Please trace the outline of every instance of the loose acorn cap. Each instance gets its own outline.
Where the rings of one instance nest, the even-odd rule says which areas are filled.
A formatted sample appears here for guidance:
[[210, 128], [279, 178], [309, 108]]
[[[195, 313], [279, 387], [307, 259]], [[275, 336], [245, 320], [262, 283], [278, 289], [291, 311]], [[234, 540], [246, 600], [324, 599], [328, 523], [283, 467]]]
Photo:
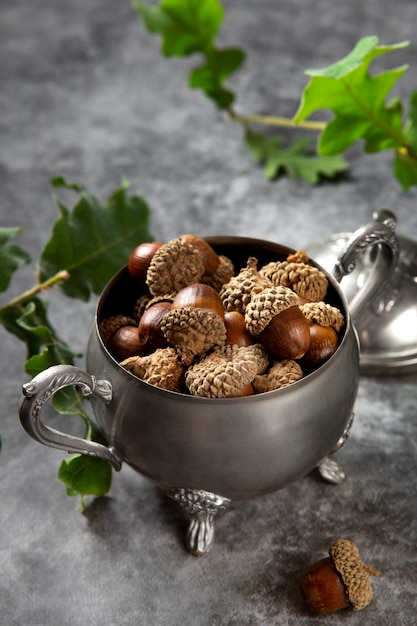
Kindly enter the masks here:
[[256, 336], [260, 335], [266, 328], [272, 320], [275, 317], [288, 308], [295, 306], [299, 306], [300, 300], [297, 294], [287, 287], [281, 286], [272, 286], [265, 289], [253, 295], [246, 308], [245, 317], [247, 327], [250, 333]]
[[230, 344], [217, 349], [188, 369], [186, 375], [186, 384], [192, 395], [215, 398], [224, 398], [229, 397], [252, 382], [257, 373], [261, 373], [267, 366], [269, 360], [266, 349], [260, 344], [240, 347]]
[[372, 599], [373, 594], [369, 576], [380, 576], [379, 570], [363, 562], [359, 554], [359, 550], [355, 544], [349, 540], [345, 539], [338, 539], [329, 547], [329, 553], [337, 570], [342, 578], [348, 594], [349, 600], [354, 610], [360, 610], [368, 606]]
[[264, 266], [260, 270], [260, 274], [269, 280], [275, 285], [280, 285], [291, 288], [301, 297], [310, 301], [319, 301], [324, 299], [326, 295], [328, 286], [328, 281], [324, 273], [317, 268], [304, 262], [296, 262], [283, 261], [279, 262], [272, 262]]
[[169, 293], [178, 291], [189, 284], [199, 282], [204, 273], [204, 266], [201, 260], [198, 250], [190, 244], [182, 241], [181, 238], [176, 238], [163, 245], [157, 250], [153, 256], [148, 269], [146, 277], [146, 282], [150, 292], [153, 296], [162, 295]]
[[271, 282], [266, 278], [261, 276], [257, 269], [257, 259], [253, 257], [249, 257], [246, 267], [241, 269], [237, 275], [232, 277], [228, 282], [224, 284], [220, 291], [220, 296], [223, 302], [223, 305], [226, 311], [237, 310], [243, 314], [253, 294], [257, 293], [269, 286], [271, 286]]
[[301, 309], [306, 318], [310, 321], [318, 324], [323, 327], [332, 326], [338, 333], [344, 324], [344, 317], [339, 309], [327, 303], [321, 301], [319, 302], [309, 302], [301, 305]]
[[120, 365], [149, 384], [171, 391], [184, 392], [184, 386], [185, 368], [174, 348], [170, 347], [158, 349], [150, 355], [144, 356], [133, 356], [121, 362]]
[[253, 381], [253, 386], [256, 393], [262, 393], [282, 388], [300, 380], [303, 376], [303, 372], [300, 366], [296, 361], [288, 359], [284, 359], [274, 363], [265, 374], [256, 376]]
[[118, 314], [104, 319], [99, 322], [99, 331], [102, 338], [105, 344], [107, 344], [112, 334], [116, 331], [123, 326], [133, 326], [137, 325], [136, 321], [131, 317], [122, 314]]
[[164, 317], [161, 323], [161, 329], [169, 343], [174, 346], [180, 355], [183, 362], [187, 365], [191, 364], [196, 356], [203, 354], [216, 346], [220, 346], [224, 345], [226, 337], [226, 328], [224, 323], [220, 316], [213, 311], [195, 307], [181, 307], [170, 310]]

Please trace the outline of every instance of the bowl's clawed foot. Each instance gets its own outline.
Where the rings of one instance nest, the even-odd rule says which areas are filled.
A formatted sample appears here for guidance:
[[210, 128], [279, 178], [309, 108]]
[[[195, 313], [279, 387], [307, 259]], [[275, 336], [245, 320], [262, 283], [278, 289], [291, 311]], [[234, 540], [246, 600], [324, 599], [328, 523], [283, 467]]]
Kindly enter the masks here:
[[208, 552], [212, 548], [214, 537], [214, 525], [215, 517], [218, 513], [226, 508], [230, 502], [230, 500], [207, 491], [181, 488], [177, 489], [172, 489], [168, 491], [168, 496], [174, 500], [185, 510], [189, 517], [189, 525], [187, 533], [186, 542], [187, 548], [190, 553], [196, 556], [200, 556]]
[[322, 478], [328, 482], [335, 484], [340, 484], [346, 479], [346, 474], [342, 466], [336, 461], [330, 457], [326, 457], [318, 466], [318, 470]]

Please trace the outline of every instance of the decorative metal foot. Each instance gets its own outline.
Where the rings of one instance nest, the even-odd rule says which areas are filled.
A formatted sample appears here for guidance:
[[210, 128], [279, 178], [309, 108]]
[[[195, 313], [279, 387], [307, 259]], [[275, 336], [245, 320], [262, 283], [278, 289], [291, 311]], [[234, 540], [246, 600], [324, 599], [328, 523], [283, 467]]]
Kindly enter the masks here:
[[[322, 478], [326, 481], [333, 484], [341, 484], [346, 478], [346, 474], [344, 468], [330, 456], [328, 456], [321, 462], [317, 468]], [[332, 455], [341, 448], [349, 437], [354, 418], [354, 413], [352, 412], [351, 416], [343, 432], [331, 454]]]
[[318, 469], [321, 477], [326, 481], [333, 484], [341, 484], [346, 478], [346, 474], [342, 466], [336, 461], [329, 457], [327, 457], [319, 464]]
[[178, 489], [172, 489], [167, 492], [169, 497], [175, 501], [185, 510], [189, 517], [189, 525], [186, 538], [186, 545], [189, 552], [195, 556], [200, 556], [208, 552], [212, 548], [214, 537], [214, 524], [215, 516], [221, 511], [227, 508], [230, 500], [209, 492], [202, 490], [180, 488]]

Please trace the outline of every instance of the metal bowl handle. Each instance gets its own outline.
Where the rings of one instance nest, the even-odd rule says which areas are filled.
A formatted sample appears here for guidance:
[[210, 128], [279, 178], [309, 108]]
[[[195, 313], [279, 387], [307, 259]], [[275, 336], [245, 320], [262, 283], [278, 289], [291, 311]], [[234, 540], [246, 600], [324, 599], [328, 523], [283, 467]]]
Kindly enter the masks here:
[[396, 267], [399, 256], [399, 243], [395, 233], [396, 223], [396, 216], [385, 208], [374, 213], [374, 222], [361, 227], [352, 234], [334, 267], [332, 273], [338, 282], [355, 268], [357, 259], [366, 251], [373, 255], [373, 270], [364, 284], [350, 302], [349, 307], [352, 319], [355, 323], [363, 311], [370, 306], [371, 302], [383, 287], [387, 285]]
[[106, 380], [99, 380], [77, 367], [69, 365], [56, 365], [48, 368], [38, 374], [29, 382], [24, 384], [22, 388], [22, 394], [19, 404], [19, 417], [24, 428], [29, 435], [42, 444], [70, 452], [83, 454], [102, 458], [110, 462], [117, 471], [121, 468], [121, 461], [115, 450], [99, 443], [65, 433], [46, 425], [41, 418], [44, 405], [54, 394], [65, 387], [74, 386], [79, 393], [86, 397], [91, 395], [98, 398], [106, 404], [110, 403], [112, 399], [112, 388], [110, 382]]

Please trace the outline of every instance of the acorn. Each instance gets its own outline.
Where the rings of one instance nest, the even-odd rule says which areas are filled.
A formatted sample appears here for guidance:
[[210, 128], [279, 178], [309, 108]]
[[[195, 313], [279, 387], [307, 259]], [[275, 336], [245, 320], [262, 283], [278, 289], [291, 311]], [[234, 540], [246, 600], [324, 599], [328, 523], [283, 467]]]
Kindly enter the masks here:
[[107, 348], [116, 359], [121, 360], [140, 353], [140, 346], [138, 338], [138, 330], [134, 319], [129, 316], [121, 314], [117, 314], [104, 319], [99, 322], [99, 328], [100, 334]]
[[344, 318], [339, 309], [324, 302], [312, 302], [303, 304], [300, 309], [308, 320], [310, 325], [310, 345], [302, 360], [304, 366], [310, 369], [317, 367], [326, 361], [335, 353], [339, 343], [339, 333], [344, 323]]
[[192, 245], [198, 251], [205, 270], [204, 275], [210, 276], [215, 273], [220, 264], [220, 258], [207, 241], [191, 233], [181, 235], [180, 239], [181, 241]]
[[126, 325], [117, 329], [110, 337], [107, 343], [107, 347], [112, 354], [120, 361], [132, 356], [141, 354], [141, 347], [138, 336], [138, 326]]
[[194, 283], [184, 287], [174, 296], [171, 309], [184, 308], [184, 307], [199, 308], [217, 313], [223, 320], [225, 315], [223, 304], [217, 291], [212, 287], [203, 283]]
[[329, 556], [320, 560], [310, 567], [308, 571], [301, 577], [299, 585], [300, 591], [305, 604], [312, 612], [319, 614], [326, 614], [350, 608], [356, 611], [364, 608], [370, 604], [373, 596], [369, 576], [380, 576], [379, 570], [363, 563], [356, 545], [348, 539], [337, 539], [329, 548]]
[[256, 343], [255, 338], [251, 335], [246, 326], [244, 315], [237, 311], [226, 311], [224, 317], [224, 321], [226, 329], [226, 337], [225, 344], [235, 344], [239, 346], [247, 346]]
[[171, 240], [158, 248], [151, 260], [146, 275], [146, 283], [150, 292], [154, 296], [158, 296], [170, 293], [175, 293], [184, 287], [193, 283], [199, 282], [204, 274], [205, 269], [198, 251], [195, 247], [179, 238]]
[[171, 302], [167, 301], [160, 301], [146, 308], [141, 317], [139, 322], [137, 331], [138, 335], [138, 340], [141, 347], [142, 354], [149, 354], [153, 352], [157, 349], [162, 348], [167, 346], [167, 341], [162, 331], [161, 326], [162, 319], [171, 308]]
[[300, 359], [307, 351], [310, 344], [310, 330], [308, 321], [299, 308], [300, 303], [299, 296], [289, 288], [281, 286], [269, 287], [258, 293], [254, 294], [246, 308], [245, 317], [247, 328], [252, 335], [258, 336], [264, 345], [276, 356], [281, 359]]
[[152, 258], [157, 250], [163, 245], [162, 242], [144, 242], [136, 247], [131, 253], [128, 260], [128, 269], [129, 273], [134, 280], [140, 284], [144, 284], [146, 279], [146, 275]]

